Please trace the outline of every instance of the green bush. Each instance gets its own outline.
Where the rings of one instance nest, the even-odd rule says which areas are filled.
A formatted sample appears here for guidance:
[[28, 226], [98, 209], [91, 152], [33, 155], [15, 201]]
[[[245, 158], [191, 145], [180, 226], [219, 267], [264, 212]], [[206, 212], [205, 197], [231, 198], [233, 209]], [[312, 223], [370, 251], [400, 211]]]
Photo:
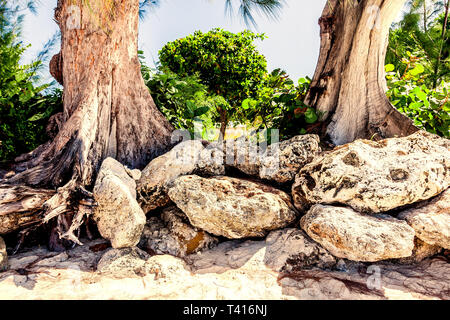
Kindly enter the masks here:
[[149, 90], [156, 105], [169, 121], [176, 129], [187, 130], [193, 135], [197, 129], [197, 135], [199, 130], [198, 126], [202, 126], [201, 137], [206, 140], [212, 140], [216, 138], [216, 127], [218, 123], [219, 115], [216, 109], [227, 103], [223, 97], [215, 95], [209, 93], [208, 87], [202, 83], [197, 75], [178, 75], [167, 68], [161, 67], [155, 70], [151, 69], [146, 65], [142, 50], [138, 52], [141, 63], [141, 72], [145, 83]]
[[44, 90], [49, 86], [35, 86], [33, 80], [40, 65], [39, 61], [29, 65], [21, 65], [20, 60], [27, 47], [23, 46], [19, 39], [18, 27], [10, 21], [11, 17], [8, 12], [4, 1], [0, 5], [0, 163], [6, 162], [23, 153], [29, 152], [48, 139], [45, 133], [45, 129], [48, 118], [57, 111], [62, 110], [61, 91], [54, 91], [49, 94], [44, 94]]
[[211, 95], [223, 97], [227, 103], [219, 104], [217, 110], [220, 116], [220, 122], [223, 128], [230, 121], [240, 122], [243, 116], [242, 103], [245, 98], [254, 96], [267, 73], [267, 65], [265, 57], [258, 52], [253, 42], [257, 39], [264, 39], [264, 34], [255, 34], [249, 31], [240, 32], [236, 34], [219, 29], [214, 29], [207, 33], [197, 31], [192, 35], [166, 44], [159, 53], [160, 61], [163, 67], [168, 69], [182, 77], [197, 75], [202, 84], [206, 85]]
[[242, 107], [246, 112], [246, 119], [255, 127], [262, 129], [279, 129], [280, 139], [284, 140], [296, 135], [307, 133], [307, 127], [312, 124], [318, 122], [318, 116], [315, 109], [304, 104], [304, 100], [309, 88], [311, 80], [307, 77], [299, 79], [297, 85], [289, 78], [285, 71], [280, 69], [276, 69], [268, 74], [260, 84], [255, 98], [248, 98], [243, 101]]
[[394, 65], [390, 64], [386, 65], [387, 79], [388, 88], [387, 95], [391, 102], [398, 110], [406, 115], [413, 120], [415, 125], [425, 130], [438, 135], [449, 138], [450, 136], [450, 108], [449, 83], [443, 81], [434, 89], [430, 89], [425, 83], [426, 74], [424, 75], [425, 69], [421, 63], [421, 59], [408, 52], [408, 58], [402, 60], [404, 67], [402, 68], [403, 72], [396, 70]]

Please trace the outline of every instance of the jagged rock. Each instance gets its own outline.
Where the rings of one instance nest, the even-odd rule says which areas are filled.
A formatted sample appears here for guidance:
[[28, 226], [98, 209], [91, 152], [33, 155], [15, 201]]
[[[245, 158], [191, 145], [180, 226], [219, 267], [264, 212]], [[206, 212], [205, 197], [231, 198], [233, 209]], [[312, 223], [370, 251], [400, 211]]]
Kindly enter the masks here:
[[138, 202], [146, 213], [157, 208], [167, 205], [170, 201], [167, 195], [167, 186], [177, 178], [181, 176], [193, 173], [196, 167], [196, 164], [204, 147], [201, 141], [193, 140], [189, 140], [181, 143], [177, 145], [169, 152], [151, 161], [143, 171], [141, 178], [137, 183]]
[[151, 257], [146, 263], [145, 268], [146, 272], [155, 275], [155, 279], [167, 279], [180, 278], [187, 277], [191, 275], [190, 269], [184, 261], [178, 258], [168, 255], [157, 255]]
[[145, 265], [147, 260], [151, 257], [147, 253], [138, 248], [134, 247], [135, 248], [114, 249], [110, 249], [103, 254], [97, 265], [97, 272], [108, 273], [118, 276], [142, 275], [146, 273]]
[[131, 169], [127, 167], [125, 167], [125, 169], [129, 176], [135, 180], [136, 181], [140, 180], [141, 176], [142, 176], [142, 172], [138, 169]]
[[300, 168], [312, 161], [321, 151], [321, 149], [319, 145], [320, 139], [317, 135], [300, 135], [279, 143], [270, 145], [262, 156], [261, 159], [261, 165], [259, 173], [260, 178], [275, 181], [279, 183], [285, 183], [293, 181]]
[[145, 215], [136, 200], [136, 183], [127, 173], [124, 167], [118, 162], [111, 158], [106, 158], [102, 164], [94, 188], [94, 197], [98, 204], [94, 211], [93, 217], [97, 224], [100, 234], [106, 239], [110, 240], [113, 248], [118, 248], [133, 247], [139, 242], [146, 220]]
[[258, 145], [256, 141], [251, 137], [245, 136], [232, 140], [228, 140], [224, 141], [224, 150], [226, 150], [225, 156], [225, 162], [227, 166], [233, 167], [248, 175], [253, 176], [258, 176], [260, 167], [260, 159], [259, 154], [260, 150]]
[[148, 251], [153, 251], [157, 254], [168, 254], [181, 257], [198, 252], [206, 248], [210, 248], [218, 242], [217, 238], [213, 237], [204, 231], [191, 226], [184, 213], [176, 207], [170, 207], [163, 210], [160, 217], [150, 217], [147, 222], [140, 242], [139, 247], [144, 248]]
[[340, 147], [317, 158], [300, 170], [292, 189], [294, 203], [298, 209], [305, 209], [305, 204], [328, 204], [339, 203], [348, 205], [359, 211], [376, 213], [386, 211], [433, 197], [448, 188], [450, 181], [450, 142], [442, 141], [447, 139], [438, 138], [426, 132], [421, 131], [410, 136], [402, 138], [393, 138], [380, 141], [359, 140]]
[[336, 259], [330, 253], [308, 237], [302, 230], [290, 228], [290, 229], [279, 230], [271, 232], [266, 239], [266, 253], [264, 262], [267, 266], [276, 271], [290, 272], [296, 269], [305, 269], [313, 267], [317, 267], [323, 269], [328, 269], [332, 267], [336, 264]]
[[402, 212], [398, 216], [398, 218], [403, 219], [414, 229], [418, 238], [431, 245], [436, 245], [450, 250], [450, 189], [448, 189], [439, 196], [416, 207]]
[[260, 149], [257, 143], [253, 141], [251, 137], [244, 136], [239, 138], [211, 143], [202, 154], [201, 158], [198, 164], [200, 176], [205, 171], [204, 168], [208, 169], [207, 173], [212, 171], [215, 175], [225, 175], [225, 168], [234, 168], [248, 175], [257, 177], [259, 175], [260, 163]]
[[300, 223], [303, 230], [315, 241], [319, 243], [332, 254], [337, 257], [357, 261], [373, 262], [387, 259], [408, 257], [412, 255], [414, 244], [414, 238], [415, 232], [405, 221], [399, 220], [386, 215], [377, 215], [371, 216], [362, 214], [348, 208], [319, 205], [314, 205], [305, 216], [303, 216]]
[[268, 186], [259, 183], [229, 177], [205, 178], [194, 175], [177, 178], [168, 192], [170, 198], [188, 217], [192, 225], [215, 235], [233, 239], [251, 237], [263, 237], [270, 231], [285, 227], [294, 221], [297, 215], [295, 208], [291, 205], [290, 198], [286, 193]]
[[8, 268], [8, 258], [6, 249], [6, 245], [2, 237], [0, 237], [0, 272], [6, 271]]
[[224, 175], [225, 173], [224, 157], [224, 153], [222, 149], [218, 148], [215, 144], [211, 144], [203, 149], [197, 162], [196, 168], [195, 172], [200, 175], [213, 176], [217, 176]]
[[428, 244], [416, 237], [414, 240], [414, 247], [412, 255], [410, 257], [404, 258], [399, 259], [399, 262], [408, 264], [413, 263], [417, 263], [423, 261], [423, 260], [431, 257], [441, 252], [442, 248], [438, 246]]

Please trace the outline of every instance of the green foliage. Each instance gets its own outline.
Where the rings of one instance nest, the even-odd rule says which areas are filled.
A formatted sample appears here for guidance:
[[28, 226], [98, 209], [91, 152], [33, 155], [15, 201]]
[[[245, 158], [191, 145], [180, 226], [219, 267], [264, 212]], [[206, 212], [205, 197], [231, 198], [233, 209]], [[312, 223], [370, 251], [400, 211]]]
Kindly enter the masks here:
[[160, 68], [154, 71], [145, 64], [142, 51], [140, 51], [141, 69], [142, 75], [146, 84], [150, 91], [154, 101], [159, 110], [163, 113], [176, 129], [181, 129], [188, 130], [192, 135], [197, 126], [202, 126], [202, 138], [208, 140], [213, 139], [213, 133], [218, 116], [217, 111], [217, 107], [227, 103], [222, 97], [209, 94], [208, 89], [205, 85], [201, 83], [197, 75], [180, 76], [166, 68]]
[[386, 59], [386, 67], [388, 86], [387, 95], [397, 109], [411, 118], [418, 127], [445, 137], [449, 137], [449, 91], [450, 71], [450, 41], [449, 32], [450, 26], [445, 9], [446, 2], [438, 1], [410, 0], [408, 4], [408, 8], [402, 20], [391, 29]]
[[308, 125], [316, 123], [319, 118], [315, 109], [309, 107], [303, 102], [310, 85], [311, 80], [308, 77], [299, 79], [297, 85], [289, 78], [285, 71], [276, 68], [272, 73], [268, 74], [261, 83], [259, 87], [255, 98], [248, 98], [243, 101], [242, 108], [246, 111], [245, 116], [252, 125], [264, 129], [276, 128], [280, 130], [280, 139], [287, 139], [293, 136], [306, 133]]
[[424, 69], [422, 73], [422, 78], [428, 87], [436, 88], [441, 81], [450, 81], [450, 24], [444, 11], [444, 3], [441, 1], [434, 1], [414, 0], [409, 2], [409, 8], [402, 20], [391, 29], [389, 39], [389, 44], [386, 57], [386, 63], [394, 65], [396, 70], [403, 74], [407, 65], [401, 60], [408, 59], [408, 52], [412, 55], [422, 58], [421, 63]]
[[450, 137], [450, 118], [449, 83], [442, 82], [437, 88], [431, 89], [425, 84], [424, 77], [425, 68], [422, 63], [423, 59], [410, 55], [408, 59], [402, 59], [404, 65], [402, 73], [391, 64], [386, 65], [387, 79], [389, 89], [387, 95], [391, 102], [398, 110], [414, 120], [415, 125], [428, 131], [448, 138]]
[[228, 121], [238, 119], [243, 100], [248, 97], [254, 97], [260, 85], [267, 73], [265, 57], [258, 52], [253, 42], [257, 39], [264, 39], [264, 34], [255, 34], [249, 31], [240, 32], [236, 34], [219, 29], [214, 29], [207, 33], [197, 31], [192, 35], [166, 44], [159, 53], [160, 61], [163, 67], [168, 69], [182, 77], [197, 75], [203, 84], [207, 86], [209, 92], [224, 98], [228, 102], [217, 109], [221, 117], [222, 125], [226, 125]]
[[27, 47], [23, 46], [19, 40], [20, 20], [17, 14], [18, 7], [10, 8], [4, 0], [0, 5], [0, 162], [7, 161], [22, 153], [28, 152], [47, 140], [45, 132], [46, 122], [50, 116], [61, 109], [61, 94], [58, 90], [45, 97], [42, 93], [47, 85], [35, 87], [33, 80], [40, 65], [40, 61], [27, 65], [20, 65], [20, 59]]

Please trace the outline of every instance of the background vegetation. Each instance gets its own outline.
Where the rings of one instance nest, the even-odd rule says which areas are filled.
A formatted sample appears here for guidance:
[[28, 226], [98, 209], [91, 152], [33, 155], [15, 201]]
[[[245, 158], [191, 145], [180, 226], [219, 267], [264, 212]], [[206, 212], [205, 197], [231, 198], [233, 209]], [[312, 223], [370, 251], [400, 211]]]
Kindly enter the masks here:
[[[20, 60], [27, 47], [20, 42], [20, 29], [23, 16], [20, 14], [24, 8], [20, 6], [12, 6], [4, 0], [0, 0], [0, 163], [12, 159], [16, 156], [30, 151], [48, 140], [45, 129], [48, 120], [51, 115], [62, 110], [61, 92], [57, 89], [44, 92], [49, 86], [48, 84], [39, 86], [35, 85], [39, 81], [38, 72], [43, 61], [39, 60], [29, 65], [21, 65]], [[33, 8], [27, 5], [28, 9]]]
[[401, 21], [391, 29], [386, 61], [387, 80], [389, 89], [387, 95], [396, 108], [414, 120], [415, 125], [428, 131], [449, 138], [450, 134], [449, 130], [450, 124], [450, 45], [449, 1], [414, 0], [408, 2], [408, 10]]
[[[265, 57], [256, 50], [255, 41], [263, 41], [266, 36], [246, 31], [235, 34], [218, 28], [206, 33], [198, 32], [167, 44], [160, 51], [160, 66], [152, 70], [141, 60], [143, 77], [158, 107], [176, 128], [189, 130], [193, 134], [196, 126], [202, 125], [202, 139], [214, 140], [218, 138], [217, 129], [230, 125], [243, 125], [253, 129], [280, 128], [281, 139], [310, 132], [320, 125], [316, 110], [302, 102], [309, 88], [310, 78], [306, 77], [296, 80], [290, 79], [285, 71], [278, 69], [268, 72]], [[392, 27], [386, 56], [387, 96], [396, 108], [410, 117], [421, 128], [445, 137], [450, 137], [450, 87], [450, 47], [448, 9], [449, 1], [413, 0], [408, 2], [407, 11], [403, 19]], [[6, 162], [21, 154], [32, 150], [48, 139], [45, 128], [50, 116], [62, 110], [61, 92], [50, 83], [42, 85], [39, 71], [46, 62], [45, 51], [30, 65], [22, 65], [20, 60], [27, 47], [19, 41], [23, 9], [33, 10], [33, 1], [24, 1], [22, 6], [13, 6], [5, 0], [0, 0], [0, 162]], [[141, 10], [157, 5], [157, 1], [141, 1]]]

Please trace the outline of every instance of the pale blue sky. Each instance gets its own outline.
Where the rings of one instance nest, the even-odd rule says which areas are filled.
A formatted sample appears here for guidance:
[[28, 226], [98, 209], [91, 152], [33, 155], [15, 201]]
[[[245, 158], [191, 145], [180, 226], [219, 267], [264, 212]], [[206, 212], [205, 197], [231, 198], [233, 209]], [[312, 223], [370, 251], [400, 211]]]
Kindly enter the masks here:
[[[279, 21], [270, 20], [264, 17], [255, 17], [258, 24], [258, 31], [266, 34], [269, 38], [257, 44], [259, 51], [267, 57], [269, 70], [280, 67], [286, 70], [294, 80], [307, 75], [312, 76], [314, 72], [319, 50], [320, 41], [318, 21], [326, 0], [287, 0]], [[238, 16], [231, 18], [224, 14], [224, 0], [161, 0], [161, 6], [147, 16], [140, 26], [140, 47], [145, 53], [149, 65], [153, 65], [153, 59], [158, 60], [158, 52], [165, 43], [185, 36], [192, 33], [196, 30], [208, 31], [213, 28], [218, 27], [234, 32], [242, 31], [247, 28]], [[56, 4], [56, 0], [41, 0], [37, 16], [27, 15], [23, 31], [24, 42], [32, 45], [24, 59], [24, 63], [31, 60], [58, 28], [53, 19], [53, 10]]]

